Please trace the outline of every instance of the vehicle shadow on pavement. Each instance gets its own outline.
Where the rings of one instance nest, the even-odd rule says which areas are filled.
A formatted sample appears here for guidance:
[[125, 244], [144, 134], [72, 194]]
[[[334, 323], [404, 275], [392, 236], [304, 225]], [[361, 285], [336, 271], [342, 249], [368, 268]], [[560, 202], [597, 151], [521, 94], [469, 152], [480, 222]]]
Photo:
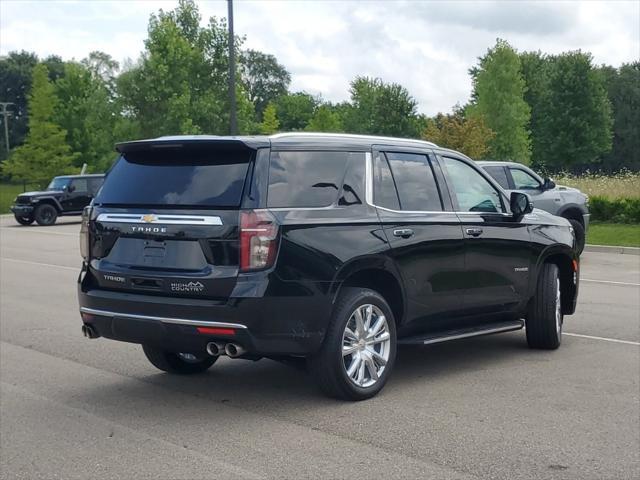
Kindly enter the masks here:
[[[325, 406], [331, 409], [357, 404], [325, 398], [316, 386], [311, 376], [301, 369], [266, 359], [256, 361], [220, 359], [207, 373], [190, 376], [175, 376], [162, 373], [154, 373], [149, 365], [149, 376], [128, 378], [119, 384], [84, 390], [83, 394], [91, 405], [99, 404], [114, 394], [121, 398], [134, 398], [149, 395], [148, 402], [159, 404], [172, 403], [181, 397], [180, 403], [184, 408], [184, 395], [192, 396], [212, 402], [263, 412], [267, 409], [273, 413], [303, 411]], [[428, 346], [401, 346], [392, 376], [385, 389], [369, 403], [383, 402], [388, 395], [402, 397], [403, 392], [423, 386], [431, 391], [457, 375], [502, 367], [520, 355], [530, 355], [524, 335], [520, 333], [464, 340]], [[156, 388], [148, 388], [143, 384], [150, 384], [163, 389], [166, 393], [159, 396]], [[211, 410], [202, 414], [211, 415]]]

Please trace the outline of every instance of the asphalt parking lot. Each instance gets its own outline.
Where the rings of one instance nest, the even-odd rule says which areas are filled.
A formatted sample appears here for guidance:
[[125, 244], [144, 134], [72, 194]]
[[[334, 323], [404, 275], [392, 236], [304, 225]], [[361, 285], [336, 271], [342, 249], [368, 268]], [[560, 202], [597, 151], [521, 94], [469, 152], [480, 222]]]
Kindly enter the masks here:
[[147, 361], [138, 346], [100, 339], [91, 341], [82, 338], [75, 289], [79, 265], [77, 220], [63, 220], [53, 227], [18, 227], [11, 217], [2, 216], [0, 236], [0, 478], [292, 478], [360, 478], [631, 479], [640, 477], [640, 256], [587, 252], [583, 259], [581, 292], [577, 314], [566, 318], [562, 348], [553, 352], [528, 350], [523, 331], [423, 347], [402, 347], [393, 377], [378, 398], [359, 403], [344, 403], [324, 398], [304, 372], [272, 361], [220, 360], [207, 374], [181, 379], [157, 372]]

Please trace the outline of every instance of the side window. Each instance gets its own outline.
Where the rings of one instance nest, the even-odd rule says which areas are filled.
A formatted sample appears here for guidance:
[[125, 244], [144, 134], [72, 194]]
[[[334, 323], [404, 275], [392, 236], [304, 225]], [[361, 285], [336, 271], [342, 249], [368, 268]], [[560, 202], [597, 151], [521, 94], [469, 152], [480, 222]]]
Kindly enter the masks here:
[[71, 184], [74, 188], [73, 194], [74, 193], [86, 193], [88, 192], [88, 188], [87, 179], [85, 178], [79, 178], [77, 179], [73, 179]]
[[92, 195], [96, 195], [101, 186], [103, 182], [103, 178], [99, 177], [95, 178], [89, 178], [88, 183], [89, 193]]
[[410, 211], [439, 211], [443, 209], [438, 189], [431, 166], [426, 155], [409, 153], [386, 152], [386, 156], [395, 182], [399, 198], [401, 210]]
[[326, 207], [335, 203], [339, 194], [349, 158], [352, 154], [348, 152], [313, 152], [294, 151], [290, 152], [271, 152], [267, 206], [273, 208], [305, 208]]
[[511, 173], [514, 183], [516, 189], [531, 190], [539, 189], [541, 186], [538, 180], [524, 170], [517, 168], [510, 168]]
[[506, 172], [504, 166], [485, 166], [484, 169], [490, 175], [505, 189], [510, 189], [509, 184]]
[[503, 212], [502, 202], [499, 192], [477, 171], [465, 162], [455, 159], [447, 157], [443, 157], [443, 164], [446, 170], [450, 191], [454, 194], [458, 204], [458, 210], [465, 212]]
[[374, 204], [380, 207], [396, 210], [401, 210], [394, 178], [391, 172], [386, 156], [380, 152], [375, 158], [374, 167]]

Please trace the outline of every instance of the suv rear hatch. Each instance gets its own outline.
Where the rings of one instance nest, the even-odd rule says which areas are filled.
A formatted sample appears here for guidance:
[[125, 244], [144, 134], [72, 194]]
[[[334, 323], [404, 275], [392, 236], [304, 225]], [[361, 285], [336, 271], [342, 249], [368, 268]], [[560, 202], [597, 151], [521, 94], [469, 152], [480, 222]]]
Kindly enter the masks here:
[[239, 141], [165, 142], [140, 142], [119, 146], [122, 155], [109, 173], [103, 186], [95, 200], [88, 227], [90, 251], [90, 270], [99, 288], [137, 293], [223, 300], [229, 296], [235, 286], [239, 272], [239, 212], [256, 150]]

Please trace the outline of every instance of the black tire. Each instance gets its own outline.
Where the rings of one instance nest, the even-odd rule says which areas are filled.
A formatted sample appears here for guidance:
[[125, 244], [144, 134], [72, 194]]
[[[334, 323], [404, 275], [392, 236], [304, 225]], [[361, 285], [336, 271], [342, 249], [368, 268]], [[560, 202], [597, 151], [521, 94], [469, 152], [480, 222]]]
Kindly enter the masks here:
[[36, 207], [34, 215], [35, 221], [41, 226], [48, 226], [53, 225], [56, 221], [58, 214], [57, 209], [53, 205], [47, 204], [42, 204]]
[[32, 224], [33, 223], [35, 219], [33, 217], [29, 216], [29, 217], [14, 215], [16, 221], [21, 225], [27, 226]]
[[578, 255], [581, 255], [585, 247], [586, 239], [585, 229], [582, 223], [577, 220], [572, 219], [568, 219], [572, 227], [573, 227], [576, 240], [576, 251]]
[[[392, 311], [383, 297], [375, 291], [363, 288], [349, 288], [343, 290], [337, 302], [331, 319], [328, 326], [324, 341], [319, 351], [313, 356], [309, 358], [308, 365], [312, 374], [316, 379], [321, 389], [329, 396], [340, 399], [356, 401], [368, 399], [376, 395], [384, 386], [393, 368], [396, 354], [396, 335], [395, 322]], [[357, 308], [369, 305], [376, 307], [384, 315], [386, 322], [384, 332], [388, 333], [389, 343], [372, 340], [372, 344], [363, 345], [359, 343], [354, 343], [361, 351], [353, 352], [354, 358], [349, 355], [343, 356], [343, 337], [346, 328], [350, 321], [355, 321], [352, 317]], [[374, 381], [373, 385], [358, 386], [348, 375], [345, 362], [354, 361], [356, 354], [360, 357], [360, 364], [364, 364], [369, 381]], [[372, 348], [388, 356], [379, 377], [375, 382], [367, 361], [373, 361], [371, 355], [367, 352], [368, 360], [362, 360], [360, 355], [365, 355], [365, 350], [370, 353]], [[377, 358], [372, 365], [374, 370], [384, 365]], [[372, 315], [369, 323], [371, 328], [375, 322]]]
[[195, 360], [187, 360], [181, 357], [179, 353], [170, 352], [147, 345], [142, 345], [143, 351], [150, 363], [160, 370], [174, 374], [194, 374], [201, 373], [209, 369], [216, 361], [219, 357], [210, 356], [203, 353], [202, 356], [193, 354]]
[[531, 302], [526, 320], [526, 336], [529, 347], [539, 349], [556, 349], [561, 345], [563, 316], [561, 306], [561, 298], [559, 293], [560, 283], [558, 267], [554, 264], [547, 263], [542, 266], [538, 277], [536, 293]]

